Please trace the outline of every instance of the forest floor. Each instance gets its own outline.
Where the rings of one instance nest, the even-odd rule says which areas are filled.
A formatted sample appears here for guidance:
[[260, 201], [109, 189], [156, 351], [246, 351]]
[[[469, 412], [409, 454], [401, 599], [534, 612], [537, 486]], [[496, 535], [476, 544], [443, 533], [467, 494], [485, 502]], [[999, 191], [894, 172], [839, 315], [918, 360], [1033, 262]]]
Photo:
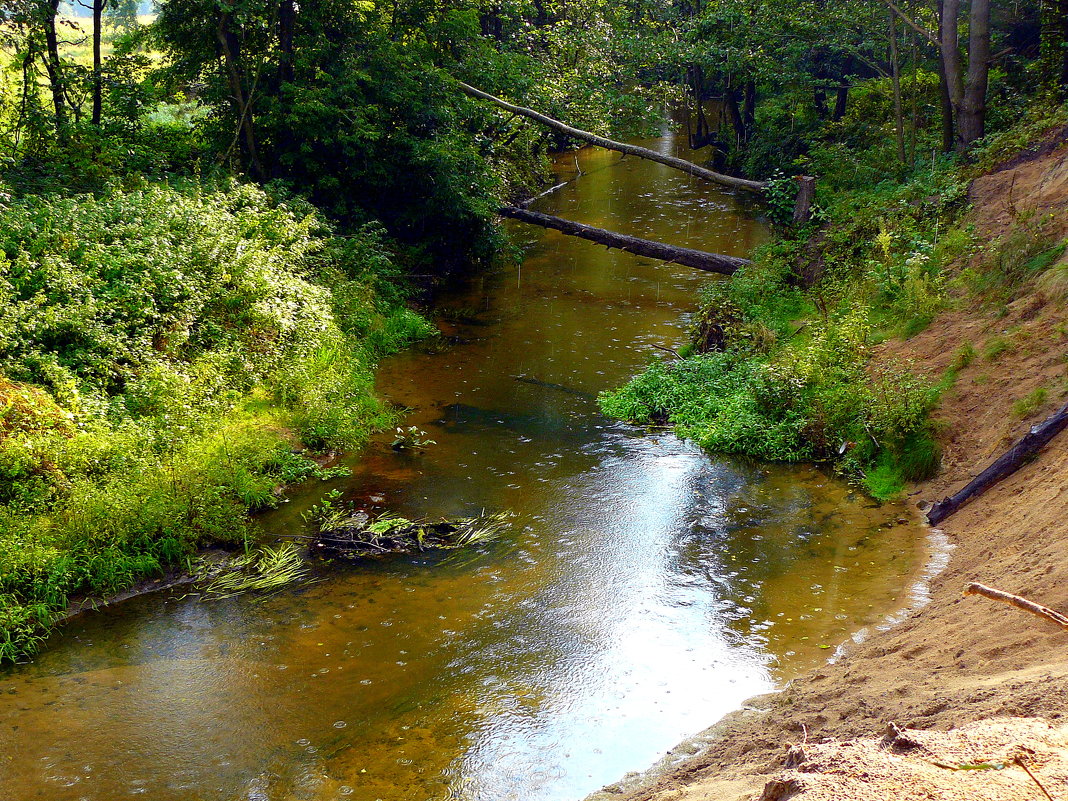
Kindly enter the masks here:
[[[1068, 434], [1062, 434], [1034, 461], [947, 520], [940, 527], [954, 546], [948, 567], [932, 581], [931, 602], [896, 626], [875, 633], [845, 656], [791, 682], [782, 692], [756, 698], [700, 736], [696, 755], [686, 759], [670, 756], [659, 769], [634, 782], [611, 786], [590, 798], [626, 801], [709, 801], [815, 799], [928, 799], [1009, 801], [1068, 797], [1068, 632], [1016, 609], [978, 597], [961, 597], [968, 582], [980, 581], [1068, 613]], [[1036, 423], [1063, 404], [1068, 390], [1068, 330], [1063, 287], [1037, 284], [995, 304], [963, 301], [913, 338], [882, 345], [883, 358], [907, 359], [937, 382], [969, 343], [976, 354], [943, 396], [938, 413], [944, 462], [937, 478], [909, 489], [915, 501], [934, 501], [962, 487]], [[1068, 236], [1068, 147], [1063, 129], [1039, 147], [1022, 154], [972, 183], [970, 217], [981, 242], [996, 243], [1027, 226], [1039, 226], [1052, 242]]]

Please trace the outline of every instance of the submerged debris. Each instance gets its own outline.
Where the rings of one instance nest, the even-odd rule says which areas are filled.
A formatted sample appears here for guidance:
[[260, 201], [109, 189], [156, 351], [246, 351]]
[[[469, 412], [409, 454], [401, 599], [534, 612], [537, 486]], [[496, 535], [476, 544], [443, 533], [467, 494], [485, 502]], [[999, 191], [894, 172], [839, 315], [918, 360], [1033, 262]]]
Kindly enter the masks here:
[[385, 514], [374, 519], [365, 511], [337, 504], [337, 495], [329, 496], [308, 515], [315, 529], [312, 547], [317, 552], [347, 558], [359, 558], [389, 554], [419, 552], [431, 549], [446, 549], [459, 548], [495, 539], [508, 527], [513, 516], [509, 511], [436, 522], [414, 521], [401, 517]]
[[293, 543], [283, 542], [274, 547], [263, 546], [243, 554], [222, 560], [202, 561], [196, 570], [194, 583], [204, 600], [218, 600], [249, 592], [271, 593], [307, 578], [309, 573], [301, 547]]

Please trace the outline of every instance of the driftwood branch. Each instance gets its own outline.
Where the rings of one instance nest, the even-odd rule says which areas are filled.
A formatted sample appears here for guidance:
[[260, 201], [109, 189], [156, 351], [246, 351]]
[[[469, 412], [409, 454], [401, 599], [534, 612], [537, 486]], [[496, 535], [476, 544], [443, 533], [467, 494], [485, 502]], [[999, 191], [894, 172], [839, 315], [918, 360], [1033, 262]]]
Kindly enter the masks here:
[[684, 358], [678, 351], [672, 348], [652, 343], [651, 346], [653, 348], [668, 353], [672, 354], [675, 358], [679, 360], [683, 360]]
[[1063, 629], [1068, 630], [1068, 617], [1047, 607], [1028, 600], [1020, 596], [999, 590], [976, 582], [971, 582], [963, 593], [965, 596], [978, 595], [1005, 603], [1055, 623]]
[[616, 141], [568, 125], [531, 109], [515, 105], [457, 80], [458, 87], [466, 94], [474, 98], [489, 102], [511, 113], [527, 117], [567, 136], [607, 149], [660, 163], [699, 178], [732, 188], [753, 192], [763, 192], [766, 188], [766, 182], [754, 181], [727, 175], [710, 170], [679, 158], [662, 154], [646, 148]]
[[705, 271], [731, 275], [741, 267], [752, 263], [746, 259], [673, 246], [618, 233], [570, 221], [557, 217], [512, 206], [498, 209], [499, 215], [559, 231], [567, 235], [581, 238], [638, 255], [667, 261]]
[[1021, 767], [1039, 788], [1048, 800], [1049, 801], [1056, 801], [1030, 769], [1022, 757], [1018, 755], [1014, 758], [1014, 763]]
[[1029, 461], [1062, 430], [1068, 425], [1068, 403], [1041, 423], [1031, 428], [1029, 432], [960, 491], [935, 503], [927, 513], [928, 522], [932, 525], [937, 524], [1002, 480], [1012, 474]]

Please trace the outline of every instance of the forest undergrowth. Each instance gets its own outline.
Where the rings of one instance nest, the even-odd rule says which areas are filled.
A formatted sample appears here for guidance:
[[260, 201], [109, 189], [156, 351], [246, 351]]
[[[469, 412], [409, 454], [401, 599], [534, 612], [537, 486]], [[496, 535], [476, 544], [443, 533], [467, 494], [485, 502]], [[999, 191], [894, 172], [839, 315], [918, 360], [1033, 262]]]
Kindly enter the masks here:
[[[1068, 108], [1035, 106], [1019, 123], [985, 139], [966, 160], [944, 155], [918, 164], [905, 178], [893, 175], [866, 186], [853, 179], [868, 164], [879, 162], [879, 152], [860, 152], [822, 177], [815, 220], [800, 228], [785, 223], [789, 205], [781, 207], [777, 237], [754, 253], [752, 265], [707, 288], [693, 322], [692, 341], [680, 351], [680, 359], [659, 359], [625, 386], [601, 395], [601, 407], [610, 415], [641, 424], [666, 424], [713, 452], [743, 454], [770, 461], [828, 463], [877, 499], [895, 498], [909, 483], [932, 477], [939, 467], [938, 429], [931, 416], [941, 396], [975, 354], [963, 349], [940, 381], [920, 377], [912, 364], [878, 357], [878, 344], [892, 337], [908, 338], [922, 331], [943, 309], [1003, 305], [1028, 287], [1044, 286], [1047, 294], [1065, 270], [1057, 263], [1067, 243], [1047, 236], [1042, 216], [1025, 211], [1011, 233], [994, 242], [980, 242], [966, 217], [969, 181], [1066, 123]], [[810, 163], [828, 163], [831, 157], [816, 143]], [[884, 140], [882, 158], [891, 164], [894, 156]]]

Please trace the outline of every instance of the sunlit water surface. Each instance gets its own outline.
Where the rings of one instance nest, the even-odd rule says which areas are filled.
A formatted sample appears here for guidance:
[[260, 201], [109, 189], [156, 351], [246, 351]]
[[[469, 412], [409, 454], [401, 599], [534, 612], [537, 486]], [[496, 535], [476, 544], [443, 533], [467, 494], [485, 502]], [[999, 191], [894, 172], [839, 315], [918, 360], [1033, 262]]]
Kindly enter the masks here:
[[[301, 513], [333, 486], [363, 504], [417, 518], [507, 509], [517, 513], [516, 526], [502, 541], [477, 549], [321, 569], [320, 581], [266, 600], [247, 597], [209, 603], [172, 593], [141, 598], [70, 623], [35, 663], [0, 673], [0, 799], [107, 800], [142, 796], [156, 801], [322, 799], [567, 801], [651, 763], [668, 748], [797, 670], [827, 657], [832, 646], [899, 606], [923, 556], [923, 534], [894, 505], [876, 507], [814, 469], [713, 459], [667, 433], [645, 433], [599, 417], [594, 395], [621, 382], [658, 354], [652, 345], [680, 346], [698, 289], [717, 277], [645, 260], [538, 229], [514, 229], [529, 249], [524, 264], [485, 272], [440, 300], [441, 325], [454, 344], [444, 352], [413, 352], [391, 359], [380, 371], [381, 392], [413, 410], [410, 420], [437, 442], [421, 454], [395, 453], [380, 441], [354, 462], [354, 478], [309, 487], [264, 522], [275, 534], [301, 531]], [[589, 148], [557, 165], [562, 178], [585, 174], [535, 207], [579, 221], [687, 246], [745, 256], [766, 234], [731, 195], [657, 165]], [[676, 144], [666, 137], [648, 144], [670, 151]]]

